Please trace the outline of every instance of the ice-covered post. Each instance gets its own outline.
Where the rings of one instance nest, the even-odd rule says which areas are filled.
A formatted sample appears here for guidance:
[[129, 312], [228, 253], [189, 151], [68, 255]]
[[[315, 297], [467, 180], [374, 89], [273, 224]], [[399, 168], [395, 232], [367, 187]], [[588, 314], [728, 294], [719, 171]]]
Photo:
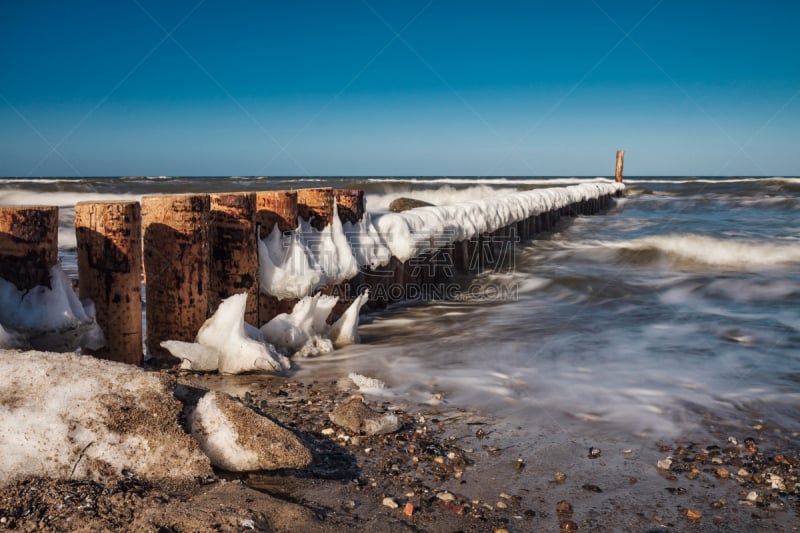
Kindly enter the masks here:
[[216, 193], [210, 195], [210, 213], [209, 230], [211, 263], [210, 272], [209, 312], [213, 313], [224, 298], [243, 292], [249, 292], [245, 311], [245, 321], [253, 325], [258, 325], [258, 263], [255, 222], [256, 204], [256, 193]]
[[[291, 191], [258, 191], [256, 195], [256, 209], [255, 220], [256, 226], [260, 228], [261, 238], [267, 237], [276, 226], [283, 232], [295, 230], [297, 226], [298, 210], [298, 193]], [[282, 301], [275, 297], [259, 291], [258, 302], [258, 324], [262, 325], [281, 313], [291, 311], [294, 301]]]
[[208, 243], [209, 195], [200, 194], [196, 195], [172, 195], [146, 196], [142, 198], [143, 253], [146, 281], [146, 336], [148, 353], [157, 356], [168, 356], [168, 352], [159, 346], [162, 341], [173, 340], [192, 342], [207, 317], [209, 306], [209, 248]]
[[0, 206], [0, 277], [14, 284], [18, 289], [23, 291], [39, 285], [50, 286], [50, 269], [56, 265], [58, 256], [58, 208], [51, 206]]
[[298, 215], [302, 218], [310, 223], [312, 227], [318, 230], [322, 230], [333, 221], [333, 215], [334, 197], [332, 188], [317, 188], [313, 189], [302, 189], [297, 191], [297, 195]]
[[365, 212], [365, 199], [363, 190], [353, 189], [335, 189], [333, 192], [337, 206], [338, 215], [343, 224], [347, 222], [355, 224], [361, 221]]
[[616, 153], [615, 182], [623, 182], [623, 172], [624, 154], [624, 150], [618, 150]]
[[97, 322], [104, 333], [106, 344], [104, 348], [89, 352], [98, 357], [141, 366], [143, 358], [142, 346], [141, 253], [141, 210], [139, 202], [117, 201], [113, 202], [79, 202], [75, 207], [75, 223], [79, 277], [79, 293], [81, 298], [89, 298], [94, 302]]

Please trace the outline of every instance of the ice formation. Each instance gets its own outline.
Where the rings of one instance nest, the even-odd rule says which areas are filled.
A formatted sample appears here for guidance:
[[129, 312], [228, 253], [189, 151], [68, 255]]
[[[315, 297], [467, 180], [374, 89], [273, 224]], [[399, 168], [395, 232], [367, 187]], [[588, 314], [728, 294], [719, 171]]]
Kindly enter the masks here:
[[331, 352], [335, 348], [359, 342], [358, 332], [357, 334], [359, 311], [369, 297], [367, 290], [354, 300], [342, 316], [332, 325], [327, 325], [327, 318], [338, 301], [338, 297], [319, 294], [305, 297], [296, 304], [291, 313], [280, 314], [261, 327], [261, 331], [267, 340], [290, 353], [302, 357]]
[[[12, 283], [0, 278], [0, 323], [4, 328], [15, 330], [17, 334], [11, 337], [18, 346], [28, 344], [38, 349], [58, 351], [73, 351], [79, 348], [99, 349], [105, 345], [104, 336], [94, 317], [94, 305], [90, 302], [81, 302], [72, 288], [70, 281], [59, 265], [54, 265], [50, 272], [50, 287], [38, 286], [26, 291], [21, 291]], [[11, 342], [0, 336], [0, 345]]]
[[448, 193], [445, 200], [457, 202], [418, 208], [399, 213], [366, 213], [360, 222], [342, 224], [335, 212], [333, 222], [320, 231], [300, 219], [298, 229], [285, 235], [276, 228], [268, 236], [258, 241], [260, 289], [281, 299], [299, 299], [312, 294], [317, 288], [338, 283], [356, 276], [360, 267], [376, 269], [389, 263], [393, 256], [401, 261], [483, 234], [490, 233], [530, 217], [579, 202], [614, 193], [625, 188], [622, 183], [599, 179], [563, 187], [540, 188], [524, 191], [501, 190], [499, 194], [484, 192], [477, 199], [474, 192], [460, 194]]
[[211, 318], [206, 321], [197, 334], [196, 342], [192, 343], [170, 340], [162, 342], [161, 346], [168, 350], [174, 356], [182, 360], [182, 368], [187, 370], [206, 371], [218, 370], [224, 374], [233, 374], [256, 370], [271, 370], [278, 371], [290, 368], [290, 362], [286, 357], [276, 352], [272, 346], [264, 342], [260, 335], [253, 339], [248, 333], [249, 329], [245, 327], [244, 316], [247, 294], [243, 293], [225, 299]]
[[137, 478], [154, 480], [171, 478], [187, 480], [212, 474], [209, 462], [192, 438], [178, 425], [179, 409], [173, 397], [174, 382], [166, 375], [144, 371], [134, 366], [66, 353], [1, 351], [0, 356], [0, 406], [0, 482], [35, 476], [69, 479], [100, 479], [120, 476], [125, 469], [136, 474]]

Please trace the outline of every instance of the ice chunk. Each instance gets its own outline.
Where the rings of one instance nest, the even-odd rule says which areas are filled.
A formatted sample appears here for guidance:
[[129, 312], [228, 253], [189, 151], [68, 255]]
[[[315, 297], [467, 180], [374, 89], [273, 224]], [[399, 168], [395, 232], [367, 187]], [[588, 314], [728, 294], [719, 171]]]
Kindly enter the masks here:
[[331, 340], [336, 348], [351, 344], [356, 344], [360, 342], [360, 338], [358, 334], [359, 317], [360, 311], [364, 304], [368, 301], [369, 291], [365, 291], [354, 300], [345, 312], [330, 328], [327, 335]]
[[214, 315], [204, 323], [197, 335], [195, 344], [176, 341], [166, 341], [160, 344], [176, 357], [182, 359], [182, 368], [201, 371], [219, 370], [222, 374], [235, 374], [255, 370], [269, 370], [278, 371], [290, 368], [290, 362], [286, 357], [276, 352], [273, 347], [247, 335], [244, 320], [247, 292], [224, 299]]
[[262, 326], [261, 331], [268, 341], [289, 352], [302, 356], [316, 355], [332, 351], [334, 347], [333, 343], [325, 337], [329, 328], [326, 322], [328, 316], [338, 300], [338, 297], [319, 294], [309, 297], [305, 297], [296, 304], [291, 313], [284, 313], [277, 316]]
[[348, 377], [360, 391], [371, 390], [381, 390], [386, 388], [385, 383], [375, 378], [371, 378], [357, 373], [350, 373]]
[[38, 286], [26, 291], [19, 291], [14, 284], [0, 278], [0, 324], [18, 331], [21, 336], [35, 348], [59, 351], [72, 351], [82, 347], [92, 349], [100, 349], [105, 343], [103, 334], [95, 320], [93, 303], [82, 304], [73, 290], [69, 279], [58, 264], [50, 270], [50, 287]]

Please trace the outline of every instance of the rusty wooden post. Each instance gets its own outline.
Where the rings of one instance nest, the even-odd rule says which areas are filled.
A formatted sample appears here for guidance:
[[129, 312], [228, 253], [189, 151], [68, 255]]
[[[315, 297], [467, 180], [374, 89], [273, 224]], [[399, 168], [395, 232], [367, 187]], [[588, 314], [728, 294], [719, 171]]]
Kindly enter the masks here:
[[92, 299], [95, 307], [97, 323], [103, 331], [106, 343], [104, 348], [88, 352], [100, 358], [141, 366], [143, 360], [142, 341], [141, 256], [141, 210], [139, 202], [123, 201], [109, 202], [79, 202], [75, 207], [75, 223], [80, 297]]
[[50, 269], [56, 265], [58, 257], [58, 208], [50, 206], [0, 206], [0, 277], [14, 284], [19, 290], [24, 291], [39, 285], [50, 287]]
[[210, 271], [209, 313], [213, 313], [224, 298], [247, 291], [248, 295], [245, 311], [245, 321], [253, 325], [258, 325], [258, 263], [255, 220], [256, 206], [256, 193], [216, 193], [210, 195], [210, 206], [209, 229], [211, 266]]
[[[362, 221], [366, 210], [364, 190], [352, 189], [334, 189], [332, 193], [336, 203], [338, 216], [343, 226], [347, 223], [355, 225]], [[359, 289], [363, 286], [364, 275], [361, 269], [355, 277], [331, 287], [327, 287], [322, 291], [326, 294], [338, 296], [339, 300], [327, 318], [331, 324], [343, 314], [358, 294]]]
[[623, 172], [624, 154], [624, 150], [618, 150], [616, 153], [615, 182], [623, 182]]
[[314, 189], [302, 189], [297, 191], [298, 215], [309, 223], [317, 230], [321, 230], [333, 221], [333, 209], [334, 201], [333, 190], [330, 188], [316, 188]]
[[142, 198], [143, 253], [146, 280], [146, 326], [147, 350], [152, 356], [170, 357], [167, 351], [160, 347], [161, 341], [174, 340], [192, 342], [208, 315], [209, 303], [209, 251], [208, 240], [209, 196], [204, 194], [191, 195], [172, 195], [146, 196]]
[[[276, 225], [281, 232], [291, 231], [297, 228], [298, 212], [298, 196], [296, 192], [284, 191], [258, 191], [256, 195], [256, 207], [255, 220], [256, 226], [260, 228], [260, 236], [265, 239], [273, 230]], [[280, 300], [276, 297], [259, 291], [258, 298], [258, 325], [262, 325], [281, 313], [290, 312], [297, 300]]]

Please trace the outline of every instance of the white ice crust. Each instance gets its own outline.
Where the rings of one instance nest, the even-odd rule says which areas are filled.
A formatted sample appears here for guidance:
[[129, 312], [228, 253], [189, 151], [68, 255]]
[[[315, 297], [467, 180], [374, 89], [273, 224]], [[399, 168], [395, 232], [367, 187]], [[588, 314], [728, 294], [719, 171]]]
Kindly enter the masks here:
[[80, 348], [99, 349], [105, 344], [104, 335], [95, 320], [93, 303], [87, 301], [82, 303], [72, 288], [70, 281], [59, 265], [54, 265], [50, 272], [50, 287], [40, 285], [26, 291], [21, 291], [12, 283], [0, 278], [0, 348], [16, 348], [33, 344], [36, 348], [63, 351], [72, 351]]
[[[575, 185], [510, 192], [505, 188], [500, 194], [443, 205], [422, 207], [398, 213], [366, 213], [361, 222], [342, 224], [334, 213], [333, 223], [318, 231], [300, 218], [297, 230], [283, 234], [276, 228], [271, 234], [259, 240], [260, 286], [262, 291], [282, 299], [298, 299], [312, 294], [317, 288], [338, 283], [356, 275], [360, 267], [375, 269], [388, 263], [393, 256], [403, 262], [427, 251], [431, 251], [483, 234], [490, 233], [536, 215], [622, 190], [625, 185], [607, 180], [594, 180]], [[449, 195], [461, 201], [465, 195]]]

